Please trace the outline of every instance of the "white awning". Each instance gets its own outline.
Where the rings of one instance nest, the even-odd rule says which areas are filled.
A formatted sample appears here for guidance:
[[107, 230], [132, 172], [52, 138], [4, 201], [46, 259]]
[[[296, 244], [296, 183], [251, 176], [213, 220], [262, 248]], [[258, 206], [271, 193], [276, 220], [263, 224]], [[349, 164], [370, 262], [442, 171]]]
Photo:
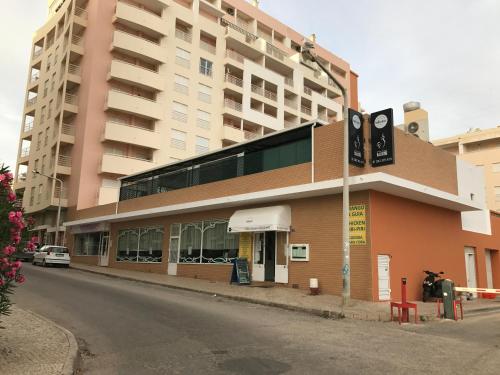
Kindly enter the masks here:
[[228, 228], [228, 232], [247, 232], [270, 231], [290, 231], [291, 221], [291, 210], [289, 205], [281, 205], [279, 206], [275, 206], [241, 210], [236, 211], [230, 218]]

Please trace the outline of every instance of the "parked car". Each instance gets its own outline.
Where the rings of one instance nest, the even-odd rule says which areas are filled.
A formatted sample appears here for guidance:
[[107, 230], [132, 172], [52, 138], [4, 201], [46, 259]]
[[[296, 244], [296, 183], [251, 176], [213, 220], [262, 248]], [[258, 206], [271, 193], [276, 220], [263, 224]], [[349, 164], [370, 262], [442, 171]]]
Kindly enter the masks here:
[[17, 260], [29, 262], [32, 262], [35, 252], [27, 249], [23, 249], [23, 250], [16, 251], [13, 255], [14, 259]]
[[49, 245], [44, 245], [39, 249], [35, 250], [34, 256], [32, 262], [34, 265], [38, 264], [43, 266], [52, 265], [62, 265], [65, 267], [69, 267], [70, 261], [70, 257], [68, 247]]

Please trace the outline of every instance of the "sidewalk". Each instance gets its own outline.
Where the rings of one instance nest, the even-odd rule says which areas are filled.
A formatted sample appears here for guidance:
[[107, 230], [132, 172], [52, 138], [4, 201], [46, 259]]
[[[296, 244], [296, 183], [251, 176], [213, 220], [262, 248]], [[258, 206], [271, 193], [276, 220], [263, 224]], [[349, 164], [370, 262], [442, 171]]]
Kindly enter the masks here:
[[46, 375], [68, 375], [73, 374], [78, 354], [78, 346], [72, 333], [50, 321], [30, 311], [20, 309], [13, 305], [11, 316], [2, 317], [2, 326], [7, 328], [0, 330], [0, 369], [2, 374], [17, 375], [35, 374]]
[[[237, 300], [304, 312], [328, 318], [336, 319], [341, 318], [341, 297], [329, 295], [310, 296], [307, 291], [278, 286], [266, 288], [255, 286], [242, 286], [219, 282], [213, 282], [205, 280], [134, 271], [123, 270], [112, 268], [71, 263], [71, 268], [119, 278], [136, 281], [178, 289], [199, 292]], [[357, 300], [352, 300], [351, 306], [344, 310], [344, 316], [351, 319], [375, 321], [390, 321], [390, 316], [389, 302], [372, 302]], [[500, 300], [493, 301], [489, 300], [464, 301], [465, 316], [469, 313], [494, 310], [500, 311]], [[419, 315], [423, 321], [436, 320], [436, 304], [417, 302]]]

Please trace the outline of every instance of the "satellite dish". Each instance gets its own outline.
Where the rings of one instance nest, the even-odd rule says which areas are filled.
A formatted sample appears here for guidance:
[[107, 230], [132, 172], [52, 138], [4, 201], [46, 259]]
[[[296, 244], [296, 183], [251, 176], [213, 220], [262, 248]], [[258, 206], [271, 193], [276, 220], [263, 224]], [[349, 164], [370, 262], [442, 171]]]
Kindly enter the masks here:
[[410, 123], [409, 123], [407, 128], [409, 133], [414, 134], [418, 132], [419, 128], [419, 124], [416, 122], [412, 122]]

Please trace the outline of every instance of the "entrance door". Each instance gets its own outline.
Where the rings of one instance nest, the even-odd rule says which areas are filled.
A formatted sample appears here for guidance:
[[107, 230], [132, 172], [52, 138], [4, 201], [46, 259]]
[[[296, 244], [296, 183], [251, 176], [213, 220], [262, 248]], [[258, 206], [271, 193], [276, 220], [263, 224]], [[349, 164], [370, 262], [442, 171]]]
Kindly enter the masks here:
[[486, 270], [487, 282], [487, 288], [493, 289], [493, 282], [492, 263], [491, 264], [492, 251], [490, 250], [486, 250], [485, 253]]
[[276, 250], [276, 232], [266, 232], [265, 235], [265, 281], [275, 281], [275, 272]]
[[264, 265], [265, 243], [265, 232], [254, 232], [253, 251], [253, 256], [252, 277], [253, 281], [264, 281], [265, 276], [264, 275]]
[[[465, 247], [465, 263], [467, 283], [467, 287], [472, 288], [477, 288], [476, 268], [475, 257], [475, 248], [471, 247]], [[472, 293], [474, 297], [477, 297], [477, 293]]]
[[387, 255], [378, 255], [378, 278], [379, 300], [382, 301], [386, 301], [391, 299], [390, 278], [390, 257]]
[[288, 282], [288, 232], [276, 232], [276, 255], [275, 282], [287, 284]]
[[170, 237], [168, 259], [167, 274], [175, 276], [177, 273], [177, 269], [178, 257], [180, 241], [180, 224], [172, 224], [170, 228]]
[[109, 244], [109, 234], [110, 233], [106, 232], [101, 233], [101, 234], [99, 246], [99, 265], [102, 266], [108, 266], [109, 264], [109, 254], [108, 250]]

